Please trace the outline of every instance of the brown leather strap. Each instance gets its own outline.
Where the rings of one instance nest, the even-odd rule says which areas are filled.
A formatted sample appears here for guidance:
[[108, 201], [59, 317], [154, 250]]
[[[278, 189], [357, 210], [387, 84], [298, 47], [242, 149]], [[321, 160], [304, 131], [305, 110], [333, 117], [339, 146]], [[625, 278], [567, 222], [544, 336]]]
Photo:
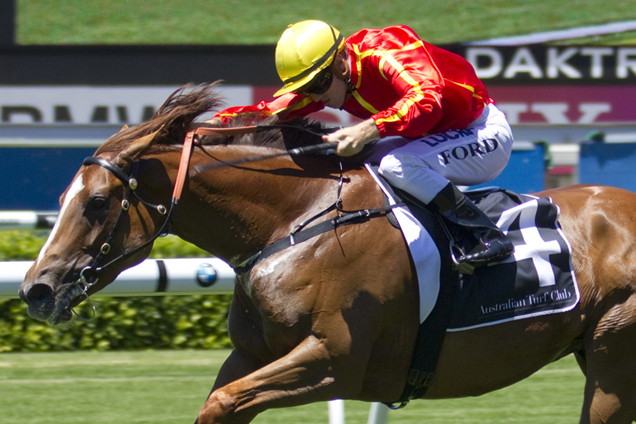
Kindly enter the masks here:
[[255, 133], [259, 127], [256, 126], [243, 126], [239, 127], [224, 128], [214, 127], [199, 127], [193, 132], [198, 135], [216, 135], [218, 136], [235, 135], [251, 133]]
[[179, 201], [185, 183], [185, 179], [188, 171], [195, 135], [233, 135], [251, 133], [255, 133], [257, 130], [257, 126], [244, 126], [240, 127], [227, 128], [205, 127], [200, 127], [194, 130], [188, 131], [185, 138], [181, 157], [172, 197], [175, 204]]
[[177, 175], [174, 186], [172, 199], [175, 204], [179, 201], [182, 192], [189, 166], [189, 163], [191, 155], [195, 131], [189, 131], [186, 135], [183, 148]]

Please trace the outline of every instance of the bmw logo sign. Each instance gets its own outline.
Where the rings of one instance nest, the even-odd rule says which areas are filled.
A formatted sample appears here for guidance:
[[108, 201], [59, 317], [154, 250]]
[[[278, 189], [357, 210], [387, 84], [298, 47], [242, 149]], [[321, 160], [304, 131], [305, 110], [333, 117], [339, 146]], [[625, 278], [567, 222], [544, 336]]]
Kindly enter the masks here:
[[217, 278], [217, 273], [215, 269], [210, 263], [204, 263], [198, 266], [197, 273], [197, 281], [200, 286], [205, 287], [210, 287], [216, 282]]

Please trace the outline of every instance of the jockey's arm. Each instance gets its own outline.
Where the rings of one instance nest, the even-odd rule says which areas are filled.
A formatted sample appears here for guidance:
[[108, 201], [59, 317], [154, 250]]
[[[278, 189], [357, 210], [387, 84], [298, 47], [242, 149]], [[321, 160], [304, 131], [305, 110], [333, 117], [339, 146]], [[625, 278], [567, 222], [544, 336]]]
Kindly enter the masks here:
[[341, 156], [351, 156], [360, 152], [366, 144], [380, 138], [380, 133], [373, 119], [367, 119], [355, 125], [343, 128], [332, 133], [323, 136], [323, 140], [327, 142], [338, 142], [336, 153]]
[[286, 119], [298, 116], [306, 116], [311, 113], [320, 110], [324, 109], [324, 104], [320, 102], [316, 102], [312, 101], [311, 97], [292, 93], [288, 93], [269, 102], [263, 101], [255, 105], [231, 107], [216, 113], [213, 118], [204, 122], [214, 126], [222, 126], [227, 125], [236, 117], [243, 114], [248, 114], [257, 119], [263, 119], [276, 114], [282, 118]]

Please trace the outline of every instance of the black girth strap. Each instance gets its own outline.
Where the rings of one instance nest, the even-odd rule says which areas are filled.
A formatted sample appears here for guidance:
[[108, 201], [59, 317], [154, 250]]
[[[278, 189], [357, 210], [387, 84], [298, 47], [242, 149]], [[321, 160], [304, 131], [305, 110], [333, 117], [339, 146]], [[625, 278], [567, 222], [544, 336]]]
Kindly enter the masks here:
[[459, 274], [454, 270], [448, 246], [447, 234], [442, 230], [445, 225], [440, 216], [430, 212], [426, 208], [409, 201], [409, 197], [401, 193], [393, 192], [394, 198], [403, 201], [411, 212], [425, 227], [440, 249], [441, 266], [440, 273], [440, 289], [435, 306], [425, 321], [420, 324], [416, 344], [412, 358], [411, 366], [403, 393], [397, 401], [393, 403], [385, 404], [392, 409], [401, 409], [411, 400], [421, 398], [425, 393], [434, 380], [436, 367], [450, 318], [459, 288]]
[[412, 359], [411, 366], [403, 392], [397, 402], [385, 404], [391, 409], [402, 409], [410, 400], [422, 398], [434, 380], [436, 367], [454, 304], [457, 297], [458, 285], [447, 279], [443, 274], [449, 274], [453, 272], [450, 264], [443, 264], [440, 290], [436, 304], [430, 314], [424, 322], [420, 324], [416, 345]]
[[346, 213], [335, 218], [316, 225], [290, 234], [290, 236], [279, 240], [267, 246], [249, 258], [241, 264], [234, 268], [235, 274], [244, 274], [252, 269], [256, 265], [271, 256], [293, 245], [303, 242], [328, 231], [344, 226], [363, 222], [375, 217], [386, 216], [391, 210], [400, 205], [388, 205], [381, 208], [360, 210]]
[[397, 401], [385, 404], [392, 409], [399, 409], [404, 407], [413, 399], [421, 398], [433, 382], [437, 363], [459, 287], [459, 274], [454, 270], [448, 246], [448, 233], [442, 228], [446, 225], [442, 220], [441, 216], [430, 211], [426, 206], [412, 200], [411, 196], [390, 186], [387, 181], [378, 175], [380, 179], [384, 181], [384, 188], [390, 193], [392, 198], [408, 209], [426, 229], [439, 248], [441, 261], [440, 278], [440, 289], [435, 306], [425, 321], [420, 324], [416, 343], [411, 362], [411, 366], [403, 392]]

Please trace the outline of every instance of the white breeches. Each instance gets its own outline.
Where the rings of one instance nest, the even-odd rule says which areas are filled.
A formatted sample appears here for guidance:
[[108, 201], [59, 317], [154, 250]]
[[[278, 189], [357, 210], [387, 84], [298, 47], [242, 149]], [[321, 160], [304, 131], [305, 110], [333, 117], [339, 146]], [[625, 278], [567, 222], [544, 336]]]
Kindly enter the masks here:
[[452, 130], [412, 140], [405, 145], [389, 152], [380, 162], [379, 173], [393, 185], [407, 192], [427, 204], [450, 182], [459, 185], [472, 185], [484, 183], [494, 178], [504, 169], [510, 157], [513, 141], [513, 135], [505, 116], [494, 104], [487, 106], [480, 117], [463, 130]]

